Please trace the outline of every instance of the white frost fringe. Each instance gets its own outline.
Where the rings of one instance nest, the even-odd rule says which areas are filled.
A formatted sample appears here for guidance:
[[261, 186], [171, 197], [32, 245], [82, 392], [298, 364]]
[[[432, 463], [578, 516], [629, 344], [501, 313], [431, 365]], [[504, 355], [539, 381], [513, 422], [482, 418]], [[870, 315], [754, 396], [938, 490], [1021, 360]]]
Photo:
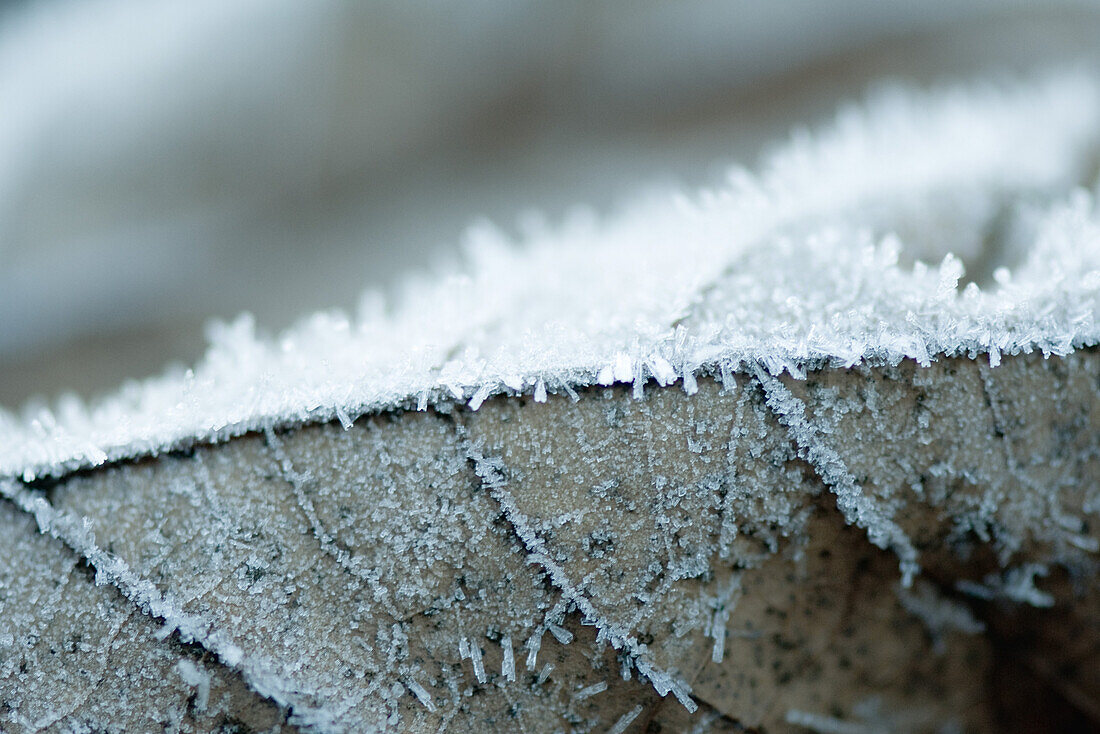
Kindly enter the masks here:
[[[210, 352], [195, 369], [125, 386], [117, 395], [90, 406], [70, 396], [52, 407], [30, 406], [19, 416], [0, 414], [0, 474], [27, 480], [241, 434], [259, 428], [354, 416], [399, 405], [423, 408], [443, 402], [469, 402], [473, 409], [496, 392], [546, 394], [598, 383], [682, 382], [691, 393], [696, 372], [743, 369], [754, 364], [798, 375], [808, 365], [932, 359], [941, 354], [1013, 353], [1038, 349], [1056, 354], [1097, 342], [1100, 234], [1090, 195], [1071, 191], [1096, 140], [1100, 106], [1096, 83], [1083, 73], [1065, 72], [1014, 85], [979, 84], [926, 91], [888, 90], [840, 113], [833, 127], [815, 136], [798, 135], [754, 175], [737, 169], [724, 189], [640, 202], [602, 223], [579, 215], [553, 231], [530, 231], [518, 246], [486, 227], [470, 232], [466, 271], [408, 283], [395, 303], [384, 305], [377, 294], [368, 293], [356, 319], [334, 312], [317, 314], [277, 338], [261, 338], [249, 316], [211, 328]], [[938, 268], [899, 263], [900, 244], [871, 232], [876, 211], [933, 207], [946, 196], [977, 211], [996, 198], [1033, 193], [1062, 201], [1023, 261], [990, 289], [957, 288], [963, 265], [948, 253]]]

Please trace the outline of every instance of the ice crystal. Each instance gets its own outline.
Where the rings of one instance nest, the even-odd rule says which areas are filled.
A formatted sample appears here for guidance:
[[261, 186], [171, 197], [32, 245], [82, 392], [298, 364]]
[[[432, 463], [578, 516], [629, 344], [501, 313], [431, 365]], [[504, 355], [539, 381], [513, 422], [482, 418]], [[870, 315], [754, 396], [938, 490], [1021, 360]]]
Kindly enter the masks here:
[[1001, 598], [1042, 608], [1053, 606], [1054, 600], [1051, 595], [1035, 587], [1035, 577], [1049, 575], [1049, 568], [1043, 564], [1026, 564], [1021, 567], [1007, 569], [1001, 574], [990, 574], [986, 576], [983, 583], [978, 583], [964, 579], [957, 582], [956, 587], [965, 593], [987, 600]]

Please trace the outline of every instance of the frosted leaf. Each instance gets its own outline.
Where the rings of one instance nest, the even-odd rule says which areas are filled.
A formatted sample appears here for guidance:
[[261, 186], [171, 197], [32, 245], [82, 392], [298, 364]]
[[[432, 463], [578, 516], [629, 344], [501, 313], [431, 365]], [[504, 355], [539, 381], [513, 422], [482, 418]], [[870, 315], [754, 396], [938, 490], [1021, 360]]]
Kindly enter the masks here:
[[[980, 729], [990, 656], [985, 637], [953, 636], [950, 654], [930, 656], [929, 632], [979, 625], [912, 582], [922, 567], [956, 579], [988, 545], [997, 570], [965, 587], [989, 597], [1044, 604], [1062, 598], [1036, 572], [1054, 567], [1087, 579], [1095, 561], [1100, 395], [1097, 390], [1100, 229], [1090, 195], [1071, 191], [1095, 149], [1100, 106], [1092, 80], [1069, 73], [1014, 86], [887, 92], [841, 114], [834, 128], [793, 141], [753, 174], [687, 202], [647, 201], [604, 221], [584, 217], [514, 245], [492, 230], [478, 230], [462, 276], [409, 283], [392, 308], [354, 320], [322, 313], [275, 340], [260, 338], [248, 317], [212, 329], [210, 353], [193, 371], [138, 384], [87, 409], [71, 404], [0, 417], [0, 472], [10, 512], [22, 511], [15, 551], [37, 570], [51, 552], [90, 566], [71, 599], [54, 591], [40, 617], [27, 614], [57, 569], [29, 575], [13, 614], [0, 617], [0, 651], [25, 643], [22, 630], [38, 624], [134, 624], [132, 669], [159, 682], [138, 718], [155, 709], [173, 726], [192, 715], [199, 729], [238, 705], [234, 685], [295, 727], [316, 731], [567, 728], [624, 732], [645, 712], [683, 724], [692, 713], [775, 729], [788, 709], [816, 726], [842, 726], [849, 720], [796, 712], [845, 711], [878, 726], [857, 704], [881, 693], [883, 709], [956, 713]], [[1009, 272], [965, 272], [998, 221], [1029, 196], [1054, 203], [1038, 216]], [[21, 726], [51, 714], [37, 684], [9, 718]], [[105, 711], [79, 680], [57, 683], [72, 711]], [[882, 684], [883, 659], [917, 685]], [[517, 675], [512, 640], [525, 640], [527, 672]], [[615, 279], [592, 263], [616, 262]]]
[[[1097, 472], [1098, 464], [1092, 448], [1094, 426], [1100, 426], [1100, 405], [1090, 376], [1096, 372], [1098, 355], [1084, 350], [1052, 363], [1038, 355], [1017, 356], [994, 370], [966, 359], [942, 361], [923, 369], [907, 362], [895, 367], [812, 374], [804, 381], [786, 380], [786, 388], [806, 406], [805, 419], [815, 442], [841, 460], [850, 474], [861, 477], [865, 496], [874, 503], [880, 516], [890, 520], [904, 508], [912, 543], [934, 547], [947, 540], [965, 548], [976, 539], [994, 542], [1005, 563], [1053, 548], [1056, 556], [1071, 564], [1090, 552], [1096, 539], [1084, 533], [1088, 493], [1081, 481]], [[953, 519], [954, 531], [945, 540], [933, 518], [945, 515]], [[881, 454], [864, 450], [871, 441]]]
[[[562, 584], [572, 586], [586, 579], [574, 593], [590, 602], [594, 621], [614, 638], [636, 637], [675, 619], [684, 631], [709, 627], [712, 610], [706, 608], [690, 580], [712, 572], [712, 556], [739, 556], [738, 544], [750, 551], [759, 540], [722, 530], [755, 521], [792, 523], [790, 497], [771, 488], [786, 485], [800, 504], [799, 492], [813, 493], [814, 488], [802, 489], [798, 471], [783, 465], [793, 454], [785, 438], [759, 452], [754, 459], [732, 437], [737, 434], [767, 435], [763, 403], [753, 392], [721, 395], [709, 380], [698, 397], [710, 405], [706, 416], [673, 392], [651, 393], [645, 401], [624, 400], [620, 392], [585, 394], [578, 403], [556, 398], [536, 407], [506, 401], [487, 405], [465, 421], [472, 440], [482, 444], [481, 451], [501, 456], [493, 470], [493, 491], [506, 498], [536, 548], [560, 571]], [[556, 508], [570, 508], [568, 519], [554, 517]], [[686, 433], [659, 428], [674, 425], [691, 426]], [[689, 449], [692, 441], [706, 449], [702, 455]], [[548, 630], [565, 643], [552, 624]], [[736, 477], [730, 475], [730, 466], [738, 466]], [[730, 545], [713, 545], [724, 537]], [[557, 479], [569, 475], [568, 485]]]
[[806, 420], [804, 405], [775, 378], [757, 368], [755, 375], [765, 389], [767, 404], [788, 429], [802, 456], [813, 465], [824, 482], [836, 493], [839, 507], [848, 521], [866, 529], [869, 537], [877, 545], [894, 550], [900, 558], [903, 575], [903, 585], [908, 586], [919, 569], [917, 562], [917, 552], [909, 538], [875, 499], [864, 495], [862, 487], [857, 483], [841, 456], [824, 441], [816, 428]]
[[[677, 390], [648, 392], [638, 401], [629, 387], [580, 391], [576, 400], [552, 395], [544, 405], [495, 398], [473, 411], [444, 417], [413, 413], [363, 418], [346, 431], [337, 423], [257, 436], [162, 459], [71, 477], [25, 507], [64, 539], [94, 555], [93, 543], [108, 544], [132, 572], [164, 580], [174, 589], [175, 612], [151, 595], [143, 597], [176, 615], [174, 624], [239, 668], [259, 691], [286, 699], [297, 725], [324, 731], [390, 721], [410, 729], [432, 728], [461, 714], [467, 722], [497, 720], [503, 707], [527, 719], [580, 715], [610, 726], [637, 705], [650, 706], [660, 695], [704, 702], [741, 691], [731, 702], [740, 720], [758, 722], [790, 695], [787, 681], [805, 679], [810, 691], [827, 684], [841, 707], [870, 692], [861, 684], [886, 642], [873, 624], [840, 641], [829, 637], [849, 609], [868, 619], [891, 620], [890, 657], [951, 683], [952, 695], [965, 702], [979, 677], [927, 654], [926, 628], [892, 596], [858, 579], [897, 577], [897, 559], [870, 546], [861, 530], [844, 526], [818, 478], [801, 466], [787, 430], [768, 409], [761, 385], [749, 377], [724, 384], [704, 376], [692, 398]], [[541, 670], [500, 698], [486, 693], [507, 680], [506, 641], [519, 635]], [[768, 608], [799, 619], [812, 610], [823, 637], [792, 637], [792, 629]], [[821, 660], [849, 659], [845, 668], [808, 667], [798, 650], [824, 650]], [[347, 697], [347, 673], [358, 669], [369, 682]], [[574, 693], [604, 681], [609, 695], [576, 699]], [[55, 509], [89, 517], [92, 525], [68, 525]], [[759, 680], [751, 695], [734, 682], [749, 671]], [[643, 520], [646, 533], [607, 534]], [[958, 711], [957, 699], [922, 700], [917, 700]], [[720, 663], [712, 662], [715, 637], [726, 640]], [[193, 478], [194, 492], [178, 492], [181, 475]], [[409, 681], [417, 681], [435, 707], [427, 707]], [[852, 657], [859, 648], [876, 654]]]
[[158, 642], [153, 635], [157, 625], [109, 585], [97, 585], [88, 577], [95, 571], [55, 539], [36, 533], [33, 519], [6, 502], [0, 508], [0, 551], [7, 562], [0, 566], [0, 689], [3, 693], [0, 708], [0, 729], [11, 731], [47, 729], [59, 731], [102, 730], [152, 731], [167, 727], [186, 732], [207, 732], [233, 721], [260, 732], [285, 723], [285, 712], [248, 689], [240, 676], [217, 665], [207, 652], [180, 644], [178, 640]]
[[[484, 227], [471, 237], [464, 271], [452, 277], [409, 281], [388, 308], [368, 307], [355, 320], [337, 313], [320, 313], [275, 339], [261, 338], [248, 316], [212, 329], [210, 352], [194, 369], [129, 386], [118, 395], [82, 408], [77, 402], [0, 418], [0, 474], [30, 479], [235, 436], [266, 427], [336, 419], [346, 423], [362, 413], [470, 401], [472, 408], [498, 392], [568, 390], [580, 385], [682, 381], [687, 394], [694, 392], [696, 375], [721, 365], [801, 372], [806, 365], [913, 359], [924, 365], [937, 354], [1045, 352], [1064, 354], [1075, 345], [1096, 342], [1097, 230], [1087, 193], [1070, 194], [1097, 144], [1100, 99], [1094, 79], [1066, 71], [1011, 85], [978, 84], [921, 91], [892, 88], [842, 110], [833, 127], [793, 139], [762, 163], [760, 174], [733, 174], [727, 187], [687, 197], [646, 198], [603, 221], [588, 217], [531, 232], [520, 247]], [[954, 290], [965, 262], [980, 257], [986, 232], [1011, 201], [1024, 198], [1063, 202], [1010, 270], [984, 288]], [[614, 277], [596, 263], [615, 263]]]
[[[264, 691], [285, 697], [295, 710], [314, 710], [310, 716], [360, 722], [389, 717], [384, 679], [439, 680], [440, 669], [421, 670], [412, 660], [422, 658], [460, 662], [458, 644], [420, 629], [461, 611], [474, 672], [479, 681], [488, 679], [478, 645], [468, 641], [493, 626], [510, 625], [519, 636], [534, 627], [544, 593], [492, 523], [495, 513], [483, 495], [473, 493], [473, 478], [445, 423], [421, 414], [397, 436], [364, 419], [346, 430], [341, 426], [318, 428], [311, 436], [271, 436], [208, 450], [166, 464], [129, 467], [65, 486], [55, 497], [57, 504], [93, 519], [98, 539], [143, 572], [168, 581], [188, 612], [201, 615], [244, 653], [238, 664]], [[163, 492], [168, 477], [182, 471], [200, 478], [201, 503]], [[151, 524], [171, 529], [169, 549], [150, 547], [143, 534], [128, 531]], [[411, 721], [443, 715], [405, 697], [398, 702]], [[372, 684], [345, 690], [348, 673], [353, 677], [371, 675]], [[339, 471], [345, 480], [331, 482], [324, 472]], [[341, 625], [332, 625], [334, 609], [343, 609]], [[298, 453], [308, 444], [310, 459]], [[241, 614], [254, 622], [240, 625]]]
[[[98, 542], [107, 543], [132, 570], [170, 584], [187, 634], [220, 651], [223, 661], [238, 668], [258, 691], [289, 704], [296, 725], [316, 730], [366, 730], [385, 721], [407, 729], [434, 728], [458, 714], [450, 692], [464, 680], [490, 685], [508, 679], [504, 636], [530, 638], [545, 627], [545, 615], [567, 606], [542, 584], [474, 476], [453, 425], [432, 415], [409, 414], [381, 419], [362, 418], [346, 431], [339, 423], [281, 435], [273, 433], [166, 459], [71, 479], [52, 493], [57, 507], [89, 517]], [[565, 671], [553, 681], [553, 695], [594, 684], [615, 658], [572, 615], [554, 615], [557, 638], [546, 633], [541, 652]], [[498, 721], [503, 708], [543, 720], [561, 713], [539, 695], [523, 687], [504, 700], [483, 692], [461, 710], [475, 720]], [[197, 478], [198, 497], [169, 491], [179, 474]], [[617, 693], [624, 709], [655, 693]], [[168, 548], [148, 534], [131, 528], [160, 527]], [[482, 649], [485, 637], [503, 642]], [[591, 660], [612, 656], [595, 669]], [[185, 621], [201, 617], [203, 628]]]

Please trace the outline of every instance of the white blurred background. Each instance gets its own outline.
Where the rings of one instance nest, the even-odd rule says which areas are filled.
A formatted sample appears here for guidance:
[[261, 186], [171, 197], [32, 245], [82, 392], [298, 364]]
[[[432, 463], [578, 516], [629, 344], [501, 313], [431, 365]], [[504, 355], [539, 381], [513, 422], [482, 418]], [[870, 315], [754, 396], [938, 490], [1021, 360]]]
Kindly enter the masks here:
[[731, 162], [752, 163], [764, 145], [818, 120], [880, 78], [922, 83], [986, 73], [1011, 75], [1069, 61], [1095, 65], [1100, 54], [1100, 0], [883, 2], [879, 0], [606, 0], [468, 0], [464, 2], [333, 0], [10, 0], [0, 6], [0, 405], [16, 406], [35, 394], [50, 396], [70, 389], [89, 396], [202, 355], [204, 322], [251, 310], [263, 330], [277, 331], [314, 309], [353, 308], [364, 287], [390, 288], [406, 273], [442, 268], [455, 261], [465, 226], [485, 216], [507, 231], [531, 209], [553, 222], [579, 204], [604, 214], [640, 188], [714, 185]]

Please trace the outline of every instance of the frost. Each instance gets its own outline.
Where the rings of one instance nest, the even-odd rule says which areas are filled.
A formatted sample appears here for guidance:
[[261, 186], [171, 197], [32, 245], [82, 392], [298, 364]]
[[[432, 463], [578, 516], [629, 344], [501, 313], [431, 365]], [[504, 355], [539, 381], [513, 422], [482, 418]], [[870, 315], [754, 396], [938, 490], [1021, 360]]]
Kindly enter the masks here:
[[[0, 547], [6, 562], [0, 570], [0, 693], [3, 702], [0, 726], [4, 731], [156, 731], [172, 720], [180, 731], [206, 731], [218, 729], [229, 711], [243, 727], [258, 731], [270, 730], [286, 720], [276, 707], [251, 691], [237, 675], [217, 664], [215, 659], [173, 639], [158, 641], [152, 636], [157, 622], [136, 610], [115, 588], [90, 582], [80, 558], [50, 536], [35, 534], [35, 520], [11, 504], [0, 505]], [[59, 532], [69, 524], [57, 516], [52, 524]], [[5, 488], [6, 496], [19, 500], [17, 491]]]
[[567, 644], [572, 641], [573, 635], [567, 630], [555, 624], [548, 624], [547, 627], [548, 631], [562, 644]]
[[[117, 396], [86, 406], [75, 401], [0, 417], [0, 474], [29, 479], [307, 421], [339, 420], [396, 407], [420, 408], [466, 401], [474, 408], [496, 393], [531, 390], [536, 399], [583, 385], [682, 381], [690, 396], [700, 373], [759, 365], [800, 375], [806, 366], [914, 359], [924, 364], [937, 355], [988, 353], [992, 358], [1034, 350], [1060, 354], [1100, 338], [1096, 320], [1098, 236], [1089, 195], [1072, 192], [1095, 145], [1100, 98], [1092, 78], [1068, 71], [1013, 85], [978, 84], [921, 91], [890, 89], [842, 111], [831, 129], [796, 137], [752, 174], [736, 170], [723, 189], [642, 201], [601, 222], [586, 216], [534, 232], [518, 247], [484, 227], [470, 236], [468, 261], [461, 276], [410, 282], [387, 310], [372, 296], [356, 320], [337, 313], [318, 314], [276, 339], [260, 338], [250, 317], [212, 327], [209, 354], [195, 369], [128, 386]], [[1020, 260], [995, 271], [992, 285], [957, 291], [966, 263], [998, 208], [1027, 197], [1058, 202], [1041, 236]], [[616, 263], [613, 278], [599, 263]]]
[[850, 473], [840, 455], [822, 441], [816, 431], [806, 419], [804, 405], [775, 378], [758, 368], [755, 375], [765, 389], [768, 404], [780, 421], [790, 429], [792, 438], [798, 446], [802, 455], [813, 465], [830, 489], [837, 494], [839, 507], [849, 522], [866, 529], [872, 542], [884, 548], [891, 548], [899, 555], [904, 586], [909, 586], [919, 569], [916, 550], [905, 533], [872, 498], [866, 495]]
[[628, 712], [622, 715], [608, 731], [608, 734], [623, 734], [634, 720], [642, 713], [642, 706], [636, 706]]
[[1053, 596], [1035, 587], [1035, 576], [1044, 577], [1049, 574], [1049, 568], [1044, 564], [1025, 564], [1025, 566], [1007, 569], [1000, 573], [988, 574], [982, 583], [978, 583], [964, 579], [957, 582], [956, 586], [960, 591], [982, 599], [1004, 599], [1041, 608], [1051, 607], [1054, 603]]
[[[54, 493], [54, 504], [12, 484], [7, 493], [50, 532], [89, 559], [99, 578], [118, 587], [135, 605], [162, 620], [161, 629], [215, 652], [261, 694], [291, 709], [292, 722], [317, 731], [364, 730], [385, 721], [434, 728], [455, 712], [441, 705], [457, 676], [486, 683], [490, 677], [478, 641], [485, 635], [530, 635], [541, 620], [540, 610], [553, 605], [519, 556], [512, 555], [507, 534], [492, 524], [497, 514], [484, 494], [468, 494], [476, 481], [452, 433], [444, 422], [419, 413], [404, 446], [365, 418], [346, 430], [338, 424], [310, 436], [269, 434], [146, 467], [165, 479], [130, 474], [136, 467], [94, 475]], [[182, 470], [197, 481], [196, 493], [179, 493], [172, 475]], [[354, 465], [358, 479], [331, 481], [325, 472], [344, 472]], [[162, 533], [127, 532], [130, 521], [163, 529]], [[446, 660], [449, 667], [427, 667], [417, 660]], [[160, 579], [173, 593], [161, 593], [147, 578]], [[429, 705], [420, 700], [414, 681], [427, 693]], [[144, 518], [133, 515], [134, 507], [152, 513]], [[449, 630], [464, 631], [461, 642]], [[466, 673], [457, 664], [467, 657]]]
[[573, 696], [574, 700], [583, 700], [606, 690], [607, 690], [608, 686], [604, 680], [577, 691]]
[[415, 681], [410, 681], [408, 684], [409, 689], [424, 706], [431, 712], [435, 712], [436, 709], [431, 699], [430, 693], [419, 683]]
[[542, 637], [542, 630], [540, 629], [536, 634], [529, 638], [525, 645], [528, 649], [528, 654], [526, 660], [526, 666], [528, 670], [535, 670], [537, 663], [537, 656], [541, 647]]
[[985, 625], [974, 617], [968, 608], [939, 594], [930, 582], [920, 582], [911, 589], [899, 586], [896, 590], [899, 600], [904, 608], [922, 620], [933, 639], [937, 652], [943, 653], [946, 649], [944, 639], [946, 634], [955, 631], [971, 635], [985, 632]]
[[501, 639], [502, 653], [502, 675], [508, 682], [514, 682], [516, 678], [515, 673], [515, 662], [512, 642], [510, 636], [506, 635]]
[[471, 660], [476, 678], [478, 682], [484, 684], [487, 680], [482, 657], [482, 649], [477, 645], [471, 645], [469, 649], [469, 656]]
[[[979, 632], [983, 625], [920, 579], [921, 549], [990, 547], [1003, 569], [959, 588], [974, 595], [1049, 607], [1055, 599], [1034, 584], [1050, 567], [1085, 568], [1096, 548], [1095, 440], [1100, 419], [1094, 376], [1100, 335], [1100, 227], [1091, 195], [1073, 191], [1098, 143], [1100, 103], [1092, 80], [1068, 73], [1021, 84], [886, 92], [840, 114], [832, 130], [796, 138], [753, 175], [737, 171], [726, 188], [682, 201], [649, 200], [602, 222], [582, 217], [513, 245], [489, 229], [474, 233], [464, 274], [409, 284], [391, 310], [365, 309], [359, 319], [321, 313], [273, 341], [258, 336], [248, 317], [212, 328], [210, 353], [194, 370], [135, 385], [96, 405], [35, 406], [0, 420], [0, 491], [48, 541], [91, 567], [82, 594], [120, 592], [118, 606], [142, 610], [135, 649], [161, 651], [178, 721], [187, 707], [214, 717], [229, 681], [240, 679], [299, 727], [316, 731], [435, 730], [501, 721], [521, 731], [543, 721], [622, 734], [665, 696], [685, 717], [749, 676], [761, 683], [742, 703], [762, 716], [783, 716], [775, 687], [832, 685], [845, 705], [880, 662], [867, 638], [880, 623], [918, 640], [898, 654], [932, 680], [943, 670], [925, 651], [952, 631]], [[1049, 202], [1009, 266], [966, 275], [998, 217], [1029, 199]], [[827, 670], [798, 656], [833, 644], [785, 620], [796, 611], [853, 637], [848, 667]], [[893, 730], [853, 707], [857, 721], [793, 710], [787, 723], [834, 732]], [[23, 633], [0, 618], [0, 648], [19, 647]], [[955, 704], [976, 684], [953, 677], [941, 687]], [[848, 581], [901, 576], [897, 594]], [[528, 672], [517, 686], [515, 639]], [[11, 721], [36, 723], [42, 716], [18, 710]], [[45, 606], [68, 610], [64, 591]], [[73, 711], [89, 705], [67, 692]]]
[[712, 662], [721, 663], [724, 658], [728, 621], [731, 610], [735, 603], [735, 595], [740, 592], [740, 585], [739, 580], [736, 576], [731, 578], [728, 589], [716, 599], [714, 613], [707, 634], [714, 639], [711, 657]]
[[[499, 459], [486, 457], [479, 448], [472, 446], [467, 450], [485, 489], [493, 495], [515, 532], [526, 546], [529, 562], [542, 568], [555, 587], [560, 590], [565, 600], [579, 610], [585, 619], [599, 628], [599, 640], [608, 640], [617, 649], [623, 649], [630, 654], [639, 673], [650, 681], [661, 697], [670, 692], [691, 712], [696, 706], [690, 697], [690, 689], [683, 683], [672, 678], [668, 673], [649, 662], [646, 651], [628, 627], [620, 622], [607, 619], [593, 602], [570, 578], [565, 568], [553, 558], [554, 554], [535, 530], [508, 490], [508, 483], [503, 473], [503, 464]], [[567, 644], [572, 641], [573, 635], [553, 622], [545, 626], [560, 644]], [[533, 646], [527, 662], [531, 663], [538, 648]]]

